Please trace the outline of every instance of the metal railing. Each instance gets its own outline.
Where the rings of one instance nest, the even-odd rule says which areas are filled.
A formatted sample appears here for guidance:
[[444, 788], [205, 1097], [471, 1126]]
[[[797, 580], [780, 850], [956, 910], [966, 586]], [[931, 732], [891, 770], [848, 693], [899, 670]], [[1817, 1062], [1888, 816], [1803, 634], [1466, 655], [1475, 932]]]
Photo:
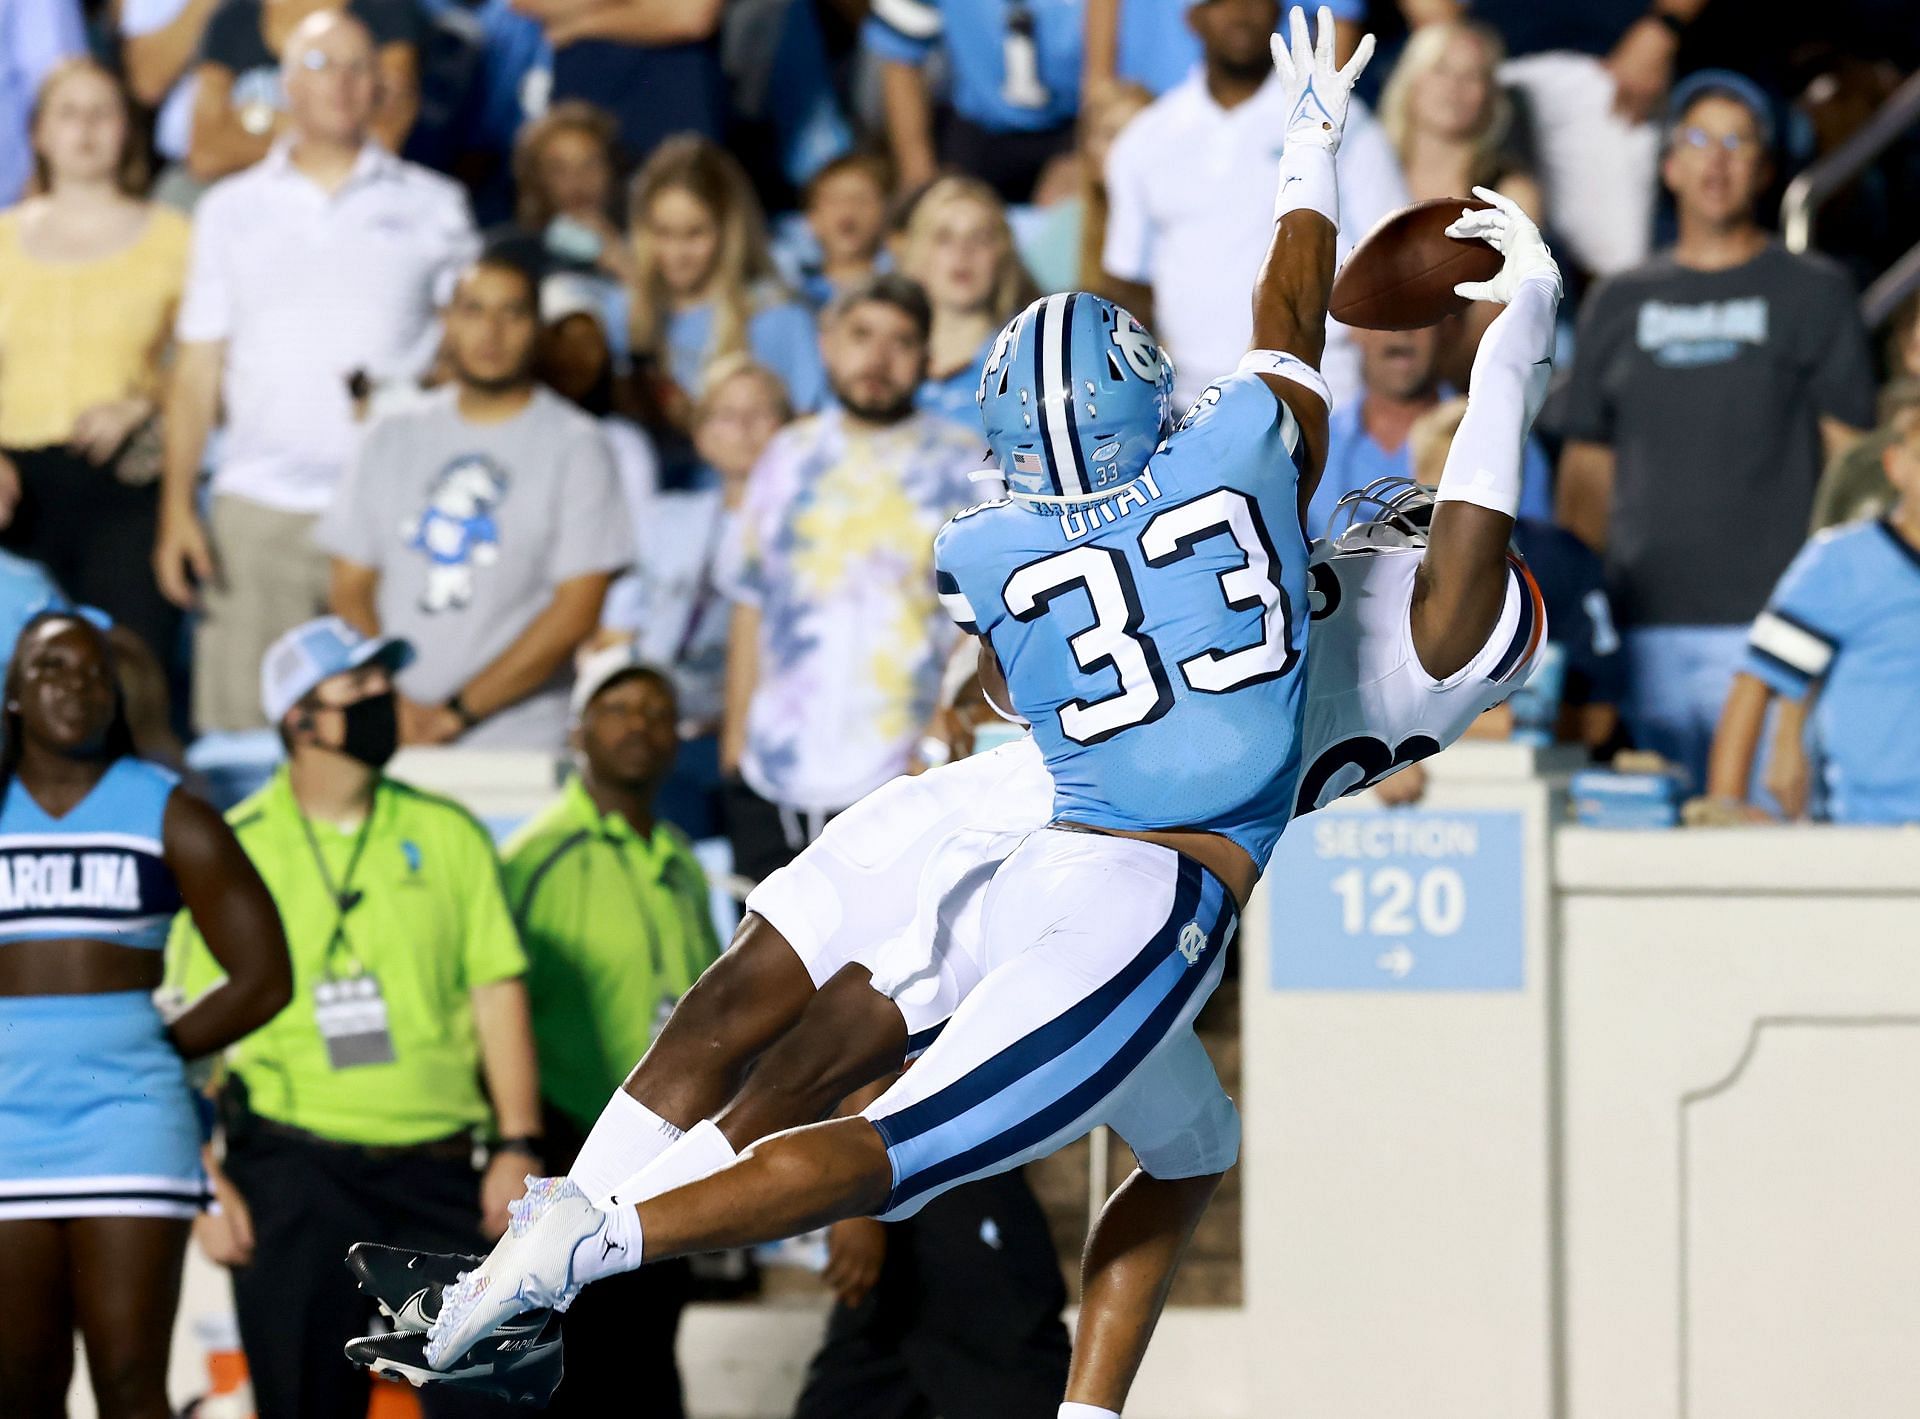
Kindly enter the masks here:
[[1913, 247], [1874, 281], [1861, 296], [1860, 303], [1862, 318], [1870, 330], [1879, 328], [1911, 293], [1920, 289], [1920, 242]]
[[1920, 121], [1920, 71], [1908, 77], [1864, 125], [1843, 144], [1796, 176], [1787, 188], [1782, 203], [1782, 232], [1787, 247], [1794, 252], [1805, 252], [1812, 244], [1813, 220], [1817, 210]]
[[[1788, 186], [1782, 201], [1782, 231], [1786, 246], [1797, 254], [1812, 246], [1814, 219], [1818, 210], [1920, 122], [1920, 71], [1906, 79], [1864, 125], [1843, 144], [1796, 176]], [[1920, 243], [1916, 245], [1869, 286], [1860, 301], [1861, 315], [1870, 330], [1880, 327], [1910, 292], [1920, 288]]]

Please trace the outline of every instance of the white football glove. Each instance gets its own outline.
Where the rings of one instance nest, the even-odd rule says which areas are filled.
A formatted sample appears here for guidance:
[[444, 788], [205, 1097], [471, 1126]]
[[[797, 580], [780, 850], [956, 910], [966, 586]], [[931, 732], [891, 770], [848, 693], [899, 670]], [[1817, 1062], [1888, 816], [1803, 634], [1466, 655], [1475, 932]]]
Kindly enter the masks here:
[[1536, 224], [1509, 198], [1490, 189], [1476, 186], [1472, 194], [1491, 205], [1490, 209], [1463, 209], [1462, 216], [1446, 228], [1446, 235], [1459, 239], [1484, 241], [1505, 257], [1501, 270], [1489, 281], [1457, 283], [1454, 293], [1469, 300], [1483, 300], [1501, 304], [1509, 303], [1520, 283], [1531, 277], [1550, 279], [1556, 300], [1563, 291], [1560, 271]]
[[1317, 44], [1310, 42], [1306, 17], [1300, 7], [1291, 12], [1289, 38], [1274, 34], [1270, 43], [1274, 63], [1288, 100], [1289, 116], [1285, 144], [1308, 144], [1336, 152], [1342, 135], [1353, 85], [1367, 64], [1376, 46], [1372, 34], [1364, 35], [1344, 70], [1335, 65], [1335, 28], [1331, 9], [1323, 5], [1318, 9], [1316, 25]]

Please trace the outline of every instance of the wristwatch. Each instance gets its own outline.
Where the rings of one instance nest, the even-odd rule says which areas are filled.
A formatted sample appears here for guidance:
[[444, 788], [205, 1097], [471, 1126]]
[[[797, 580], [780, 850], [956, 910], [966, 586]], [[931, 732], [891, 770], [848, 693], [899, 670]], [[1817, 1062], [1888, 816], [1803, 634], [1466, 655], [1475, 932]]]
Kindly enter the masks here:
[[543, 1163], [542, 1138], [529, 1135], [503, 1138], [497, 1140], [490, 1146], [490, 1156], [497, 1156], [504, 1153], [517, 1154], [526, 1157], [536, 1164]]
[[456, 692], [446, 703], [445, 707], [459, 719], [464, 729], [472, 729], [479, 721], [481, 717], [471, 711], [464, 701], [463, 692]]

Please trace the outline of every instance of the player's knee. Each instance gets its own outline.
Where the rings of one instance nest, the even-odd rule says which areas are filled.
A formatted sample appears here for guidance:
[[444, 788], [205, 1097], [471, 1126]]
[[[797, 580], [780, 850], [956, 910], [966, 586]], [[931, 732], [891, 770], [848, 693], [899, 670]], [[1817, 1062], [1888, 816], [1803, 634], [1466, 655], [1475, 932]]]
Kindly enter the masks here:
[[860, 966], [847, 966], [814, 996], [791, 1031], [773, 1046], [744, 1084], [739, 1107], [768, 1110], [764, 1131], [817, 1120], [852, 1093], [900, 1066], [905, 1052], [906, 1028], [897, 1006], [871, 988], [869, 974]]
[[829, 981], [809, 1004], [793, 1034], [797, 1078], [830, 1107], [851, 1092], [902, 1066], [907, 1042], [906, 1025], [897, 1005], [873, 988], [870, 974], [863, 966], [848, 965]]

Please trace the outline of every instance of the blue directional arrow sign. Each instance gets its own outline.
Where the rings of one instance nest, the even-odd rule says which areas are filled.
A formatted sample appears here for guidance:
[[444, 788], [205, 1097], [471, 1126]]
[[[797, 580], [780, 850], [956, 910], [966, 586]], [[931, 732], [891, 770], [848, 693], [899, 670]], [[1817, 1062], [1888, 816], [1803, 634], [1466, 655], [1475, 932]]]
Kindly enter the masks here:
[[1267, 872], [1270, 932], [1270, 984], [1274, 990], [1517, 991], [1525, 984], [1523, 817], [1519, 812], [1388, 811], [1318, 813], [1294, 823], [1283, 838]]

